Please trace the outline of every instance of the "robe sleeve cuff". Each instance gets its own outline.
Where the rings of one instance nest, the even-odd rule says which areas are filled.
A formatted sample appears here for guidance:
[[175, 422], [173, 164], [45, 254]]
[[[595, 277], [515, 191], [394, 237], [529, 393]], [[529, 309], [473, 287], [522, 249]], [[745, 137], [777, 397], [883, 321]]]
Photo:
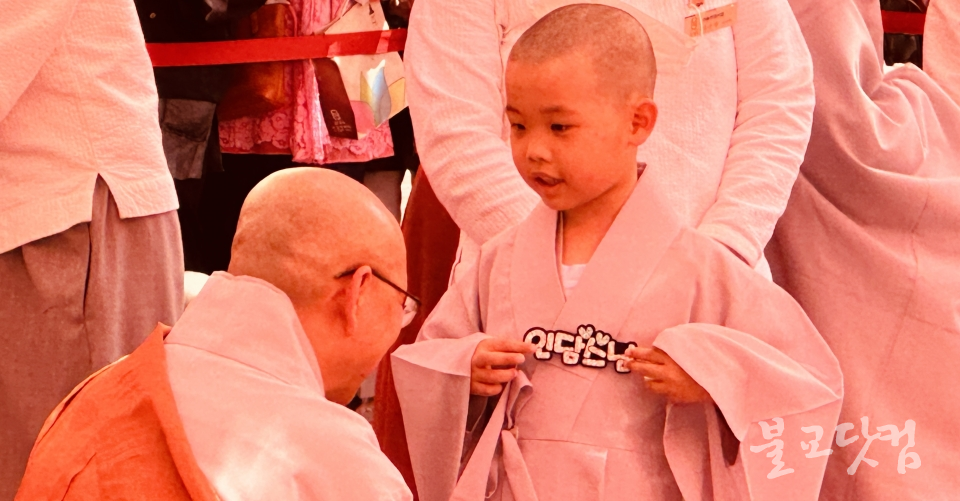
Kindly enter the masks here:
[[399, 401], [416, 485], [421, 499], [448, 499], [456, 483], [463, 450], [469, 407], [471, 362], [478, 343], [491, 336], [483, 333], [474, 334], [456, 339], [443, 338], [420, 341], [398, 348], [391, 356], [395, 387]]
[[[771, 417], [797, 414], [838, 401], [842, 398], [799, 363], [775, 348], [748, 334], [720, 326], [704, 324], [687, 324], [665, 330], [657, 337], [653, 344], [664, 351], [710, 394], [737, 439], [743, 441], [750, 424]], [[749, 377], [751, 385], [745, 384]]]

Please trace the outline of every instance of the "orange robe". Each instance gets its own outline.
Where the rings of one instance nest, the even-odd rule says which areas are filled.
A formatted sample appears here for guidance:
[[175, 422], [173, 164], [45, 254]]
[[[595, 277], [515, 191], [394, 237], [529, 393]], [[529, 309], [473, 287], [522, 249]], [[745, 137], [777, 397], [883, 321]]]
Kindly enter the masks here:
[[194, 459], [175, 405], [167, 376], [163, 339], [171, 329], [161, 324], [134, 353], [94, 374], [74, 389], [46, 420], [32, 452], [16, 501], [67, 500], [146, 499], [212, 501], [218, 499]]

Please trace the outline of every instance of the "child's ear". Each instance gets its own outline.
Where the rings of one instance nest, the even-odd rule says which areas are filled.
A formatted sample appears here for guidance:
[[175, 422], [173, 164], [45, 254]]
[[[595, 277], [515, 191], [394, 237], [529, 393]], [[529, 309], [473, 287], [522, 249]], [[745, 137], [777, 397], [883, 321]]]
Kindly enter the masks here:
[[658, 116], [658, 109], [654, 101], [649, 98], [640, 98], [632, 101], [630, 108], [632, 112], [631, 131], [631, 144], [638, 146], [644, 143], [654, 129]]

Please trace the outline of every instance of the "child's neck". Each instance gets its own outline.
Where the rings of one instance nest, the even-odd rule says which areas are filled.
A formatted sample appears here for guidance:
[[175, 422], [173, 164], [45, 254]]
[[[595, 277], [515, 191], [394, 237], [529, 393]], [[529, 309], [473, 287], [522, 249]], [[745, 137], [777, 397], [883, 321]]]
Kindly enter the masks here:
[[562, 240], [562, 250], [561, 263], [565, 265], [583, 264], [588, 263], [616, 218], [619, 212], [633, 193], [637, 178], [633, 176], [632, 181], [620, 183], [598, 197], [583, 205], [561, 212], [561, 218], [562, 224], [560, 228], [562, 232], [559, 236]]

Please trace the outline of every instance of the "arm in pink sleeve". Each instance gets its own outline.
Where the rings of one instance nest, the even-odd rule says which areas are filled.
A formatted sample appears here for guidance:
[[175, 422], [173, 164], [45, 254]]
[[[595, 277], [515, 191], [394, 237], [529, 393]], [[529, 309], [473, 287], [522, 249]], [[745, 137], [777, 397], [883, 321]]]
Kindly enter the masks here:
[[752, 266], [757, 262], [786, 206], [809, 140], [814, 106], [813, 73], [811, 59], [799, 27], [786, 0], [738, 0], [738, 21], [733, 28], [737, 63], [738, 95], [737, 116], [716, 202], [704, 216], [699, 229], [733, 250]]
[[812, 0], [792, 0], [791, 4], [805, 36], [815, 67], [817, 103], [810, 147], [806, 155], [803, 175], [843, 210], [853, 210], [857, 203], [857, 195], [850, 192], [854, 188], [843, 182], [835, 170], [844, 165], [855, 165], [864, 171], [884, 171], [902, 176], [935, 177], [956, 175], [956, 158], [960, 157], [960, 141], [956, 140], [960, 124], [960, 108], [929, 75], [912, 65], [906, 65], [884, 74], [882, 54], [882, 25], [879, 5], [862, 0], [839, 0], [831, 2]]
[[525, 218], [539, 199], [516, 172], [510, 149], [504, 140], [503, 104], [501, 89], [503, 67], [500, 55], [500, 37], [494, 12], [494, 0], [419, 0], [412, 14], [405, 56], [408, 98], [419, 151], [424, 169], [438, 197], [458, 225], [479, 245]]
[[3, 121], [36, 76], [42, 66], [61, 42], [63, 33], [79, 0], [48, 0], [32, 1], [0, 0], [0, 121]]
[[930, 5], [927, 11], [927, 23], [924, 29], [923, 44], [923, 68], [953, 99], [956, 103], [960, 105], [960, 54], [956, 53], [960, 45], [960, 3], [955, 0], [930, 0]]
[[927, 12], [923, 45], [923, 63], [924, 69], [952, 98], [956, 103], [960, 104], [960, 55], [957, 51], [960, 46], [960, 2], [953, 0], [930, 0]]

